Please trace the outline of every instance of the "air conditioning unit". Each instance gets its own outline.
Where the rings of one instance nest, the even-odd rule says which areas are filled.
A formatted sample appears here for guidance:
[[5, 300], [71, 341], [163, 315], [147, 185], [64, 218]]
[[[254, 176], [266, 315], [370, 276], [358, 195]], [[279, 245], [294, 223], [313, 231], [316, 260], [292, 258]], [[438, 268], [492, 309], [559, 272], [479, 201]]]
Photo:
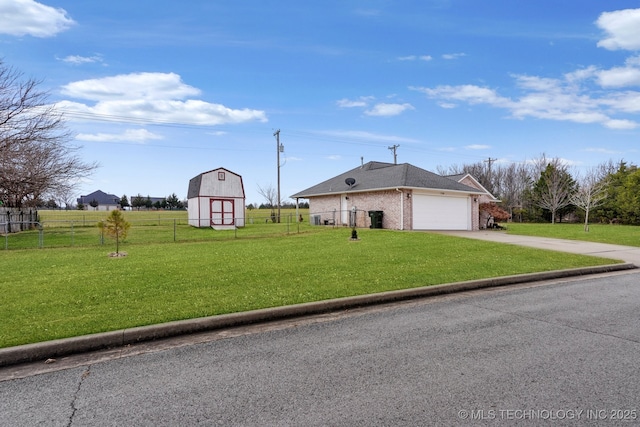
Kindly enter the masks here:
[[321, 215], [310, 215], [310, 221], [312, 225], [321, 225]]

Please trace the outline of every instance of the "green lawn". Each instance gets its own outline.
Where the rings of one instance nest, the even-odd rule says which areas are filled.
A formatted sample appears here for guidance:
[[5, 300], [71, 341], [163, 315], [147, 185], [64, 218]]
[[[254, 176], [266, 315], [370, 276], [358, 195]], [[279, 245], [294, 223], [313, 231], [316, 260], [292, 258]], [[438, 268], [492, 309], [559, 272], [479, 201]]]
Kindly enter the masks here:
[[558, 223], [554, 224], [546, 223], [542, 224], [520, 223], [506, 223], [507, 231], [510, 234], [537, 236], [575, 240], [579, 240], [622, 245], [633, 246], [640, 246], [640, 227], [636, 226], [622, 225], [598, 224], [589, 224], [589, 232], [584, 232], [584, 224], [570, 224]]
[[[126, 243], [135, 244], [149, 244], [173, 242], [187, 242], [238, 239], [285, 235], [292, 233], [312, 232], [317, 231], [317, 227], [311, 226], [308, 220], [308, 209], [301, 209], [297, 212], [305, 218], [302, 223], [296, 221], [296, 209], [281, 209], [281, 223], [273, 223], [270, 218], [270, 210], [254, 210], [246, 212], [245, 226], [234, 230], [214, 230], [210, 228], [195, 228], [188, 225], [187, 211], [123, 211], [124, 217], [132, 225]], [[98, 222], [106, 219], [110, 212], [102, 211], [65, 211], [43, 210], [39, 212], [42, 228], [19, 233], [11, 233], [6, 236], [0, 236], [0, 250], [51, 248], [110, 245], [109, 241], [101, 238]]]
[[269, 237], [170, 243], [135, 243], [134, 235], [120, 248], [129, 254], [123, 258], [108, 258], [109, 246], [0, 250], [1, 279], [0, 284], [0, 347], [10, 346], [169, 321], [385, 291], [483, 278], [613, 263], [609, 260], [539, 250], [428, 233], [362, 229], [358, 231], [360, 241], [350, 241], [351, 229], [315, 226], [308, 232]]

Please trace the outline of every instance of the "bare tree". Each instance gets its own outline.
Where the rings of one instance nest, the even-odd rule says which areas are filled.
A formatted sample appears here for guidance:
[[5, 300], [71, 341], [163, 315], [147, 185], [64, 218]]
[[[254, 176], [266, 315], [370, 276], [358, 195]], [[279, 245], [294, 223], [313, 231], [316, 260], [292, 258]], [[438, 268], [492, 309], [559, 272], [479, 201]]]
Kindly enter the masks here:
[[277, 189], [276, 191], [271, 184], [265, 187], [258, 186], [258, 192], [267, 202], [271, 210], [271, 217], [273, 222], [279, 222], [279, 218], [277, 218], [274, 209], [275, 207], [279, 206], [280, 202], [278, 199]]
[[72, 135], [66, 130], [62, 115], [56, 111], [55, 105], [47, 103], [47, 94], [38, 89], [40, 82], [30, 79], [24, 80], [22, 74], [0, 62], [0, 199], [6, 206], [13, 207], [30, 206], [46, 198], [61, 198], [77, 185], [79, 179], [88, 175], [98, 166], [94, 163], [90, 164], [82, 162], [75, 154], [77, 148], [68, 145]]
[[531, 177], [531, 173], [526, 163], [512, 163], [503, 167], [499, 167], [497, 174], [499, 177], [500, 189], [497, 195], [500, 198], [503, 204], [510, 212], [512, 219], [514, 216], [514, 209], [523, 207], [524, 196], [526, 192], [531, 186], [532, 181]]
[[589, 232], [589, 214], [591, 210], [603, 204], [607, 196], [606, 190], [608, 185], [608, 181], [609, 169], [606, 164], [596, 168], [588, 169], [583, 175], [578, 177], [578, 185], [576, 190], [570, 197], [570, 202], [585, 212], [584, 232]]
[[569, 167], [559, 158], [548, 159], [544, 155], [534, 163], [534, 170], [540, 171], [539, 179], [534, 186], [534, 196], [536, 205], [551, 212], [551, 224], [555, 223], [556, 219], [556, 215], [559, 210], [571, 204], [570, 199], [575, 186], [575, 182], [569, 172]]

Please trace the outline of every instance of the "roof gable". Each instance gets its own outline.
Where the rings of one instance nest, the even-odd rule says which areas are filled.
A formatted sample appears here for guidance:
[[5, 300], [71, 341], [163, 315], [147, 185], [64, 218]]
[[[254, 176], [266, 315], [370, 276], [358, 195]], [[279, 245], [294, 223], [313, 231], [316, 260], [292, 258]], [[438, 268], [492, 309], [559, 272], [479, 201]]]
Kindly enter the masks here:
[[[489, 197], [494, 201], [498, 201], [498, 199], [492, 194], [472, 175], [468, 173], [461, 173], [463, 174], [449, 175], [445, 176], [445, 177], [456, 181], [461, 183], [465, 182], [470, 186], [479, 190], [481, 190]], [[467, 183], [471, 182], [470, 184]]]
[[[400, 164], [377, 162], [369, 162], [359, 167], [351, 170], [290, 196], [294, 198], [304, 198], [315, 196], [353, 192], [372, 191], [396, 188], [410, 188], [415, 189], [419, 188], [465, 192], [479, 194], [484, 192], [460, 183], [456, 181], [406, 163]], [[347, 178], [353, 178], [355, 182], [352, 186], [346, 183]]]

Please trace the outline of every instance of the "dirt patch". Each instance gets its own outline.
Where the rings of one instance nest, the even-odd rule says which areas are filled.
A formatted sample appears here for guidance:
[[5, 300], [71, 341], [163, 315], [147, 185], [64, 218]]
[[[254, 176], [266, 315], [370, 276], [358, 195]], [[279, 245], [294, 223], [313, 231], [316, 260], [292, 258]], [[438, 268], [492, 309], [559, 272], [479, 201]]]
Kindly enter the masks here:
[[122, 257], [126, 257], [127, 255], [127, 253], [125, 252], [111, 252], [110, 254], [109, 252], [109, 257], [117, 258]]

